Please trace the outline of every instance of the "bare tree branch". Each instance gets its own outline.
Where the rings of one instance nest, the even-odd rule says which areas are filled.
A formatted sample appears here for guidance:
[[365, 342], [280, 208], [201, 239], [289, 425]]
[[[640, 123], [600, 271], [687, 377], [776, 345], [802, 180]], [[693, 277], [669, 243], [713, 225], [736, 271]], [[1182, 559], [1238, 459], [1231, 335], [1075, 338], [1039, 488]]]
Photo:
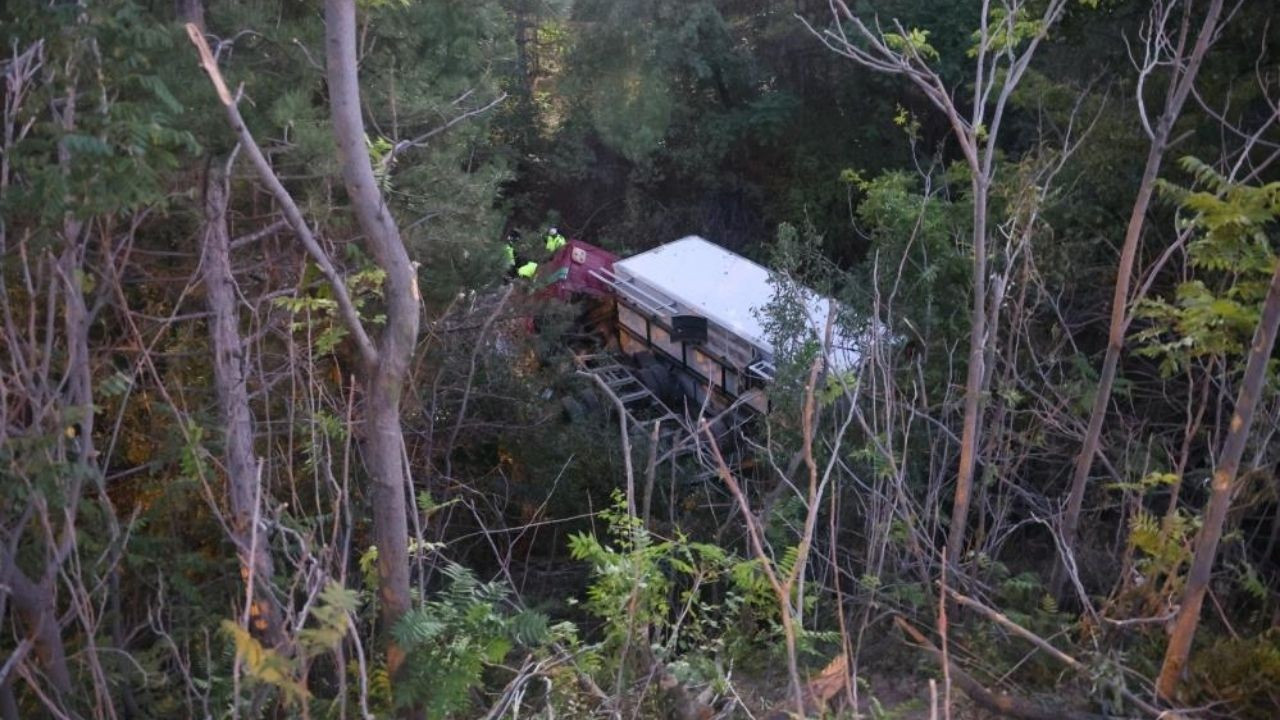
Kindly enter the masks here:
[[292, 197], [283, 185], [253, 137], [239, 112], [237, 102], [230, 93], [203, 34], [194, 24], [187, 24], [186, 29], [189, 37], [199, 54], [201, 66], [209, 76], [217, 94], [227, 113], [228, 121], [261, 181], [268, 189], [281, 208], [286, 220], [331, 287], [344, 324], [350, 333], [364, 362], [368, 364], [377, 362], [377, 352], [362, 323], [343, 278], [338, 272], [327, 253], [323, 250]]

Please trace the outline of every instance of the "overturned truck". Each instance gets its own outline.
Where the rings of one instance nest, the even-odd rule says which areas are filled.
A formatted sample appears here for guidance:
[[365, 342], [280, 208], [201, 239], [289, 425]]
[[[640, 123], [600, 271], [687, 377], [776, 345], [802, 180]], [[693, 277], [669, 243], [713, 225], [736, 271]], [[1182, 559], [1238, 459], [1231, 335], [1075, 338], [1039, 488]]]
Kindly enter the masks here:
[[[624, 259], [576, 239], [561, 249], [541, 273], [542, 293], [564, 299], [586, 296], [594, 309], [589, 312], [606, 338], [600, 355], [581, 357], [584, 369], [606, 375], [607, 383], [619, 398], [641, 404], [656, 400], [688, 426], [695, 417], [712, 417], [719, 432], [727, 432], [768, 411], [767, 386], [775, 375], [775, 351], [767, 330], [766, 309], [780, 290], [773, 273], [764, 267], [697, 236], [689, 236]], [[834, 302], [801, 288], [806, 319], [817, 337], [822, 337]], [[852, 344], [836, 330], [827, 353], [827, 371], [851, 370], [857, 359]]]

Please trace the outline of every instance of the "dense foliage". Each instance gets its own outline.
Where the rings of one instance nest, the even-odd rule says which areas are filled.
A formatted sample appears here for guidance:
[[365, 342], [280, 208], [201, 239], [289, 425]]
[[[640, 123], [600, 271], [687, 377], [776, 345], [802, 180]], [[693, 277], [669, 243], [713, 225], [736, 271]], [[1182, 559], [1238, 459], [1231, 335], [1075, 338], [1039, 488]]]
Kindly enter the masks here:
[[[680, 0], [107, 0], [0, 5], [4, 103], [0, 139], [0, 717], [889, 717], [1072, 716], [1272, 718], [1280, 714], [1280, 262], [1280, 34], [1266, 0], [1004, 0], [1000, 2]], [[624, 255], [696, 233], [777, 270], [775, 300], [762, 312], [778, 357], [769, 408], [724, 452], [698, 417], [684, 418], [694, 453], [667, 452], [654, 427], [627, 425], [577, 364], [597, 314], [540, 296], [507, 266], [542, 257], [549, 227]], [[841, 301], [832, 325], [859, 343], [855, 370], [823, 372], [824, 342], [805, 320], [806, 285]], [[339, 124], [335, 8], [353, 8], [361, 138]], [[405, 299], [423, 314], [401, 382], [376, 388], [388, 360]], [[407, 532], [386, 544], [388, 435]], [[399, 233], [389, 245], [369, 231], [372, 212]], [[377, 188], [353, 181], [352, 142]], [[399, 403], [395, 429], [376, 413], [385, 396]]]

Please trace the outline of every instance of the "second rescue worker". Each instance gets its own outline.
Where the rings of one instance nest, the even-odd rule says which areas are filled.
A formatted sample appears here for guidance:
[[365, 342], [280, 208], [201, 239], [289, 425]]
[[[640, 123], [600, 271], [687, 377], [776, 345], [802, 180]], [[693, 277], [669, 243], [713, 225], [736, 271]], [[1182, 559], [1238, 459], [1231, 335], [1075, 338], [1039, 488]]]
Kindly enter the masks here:
[[[558, 250], [567, 244], [566, 238], [560, 233], [556, 227], [550, 227], [545, 238], [545, 248], [548, 258]], [[515, 271], [517, 276], [523, 278], [532, 278], [537, 275], [538, 263], [534, 261], [529, 261], [520, 265]], [[510, 244], [507, 245], [507, 257], [510, 265], [515, 265], [514, 253]]]
[[556, 227], [549, 228], [546, 238], [545, 248], [548, 253], [553, 253], [566, 245], [566, 238], [560, 233]]

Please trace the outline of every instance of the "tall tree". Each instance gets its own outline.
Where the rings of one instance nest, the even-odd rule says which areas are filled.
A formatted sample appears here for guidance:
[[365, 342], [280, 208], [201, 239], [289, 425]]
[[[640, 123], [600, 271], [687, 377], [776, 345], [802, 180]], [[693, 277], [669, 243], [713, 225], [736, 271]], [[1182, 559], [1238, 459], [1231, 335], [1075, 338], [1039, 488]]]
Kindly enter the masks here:
[[[1196, 540], [1191, 565], [1157, 683], [1158, 694], [1172, 700], [1185, 670], [1231, 503], [1237, 489], [1237, 476], [1249, 442], [1256, 408], [1263, 392], [1280, 322], [1280, 259], [1269, 249], [1270, 237], [1264, 228], [1280, 217], [1280, 181], [1261, 187], [1226, 187], [1221, 199], [1202, 192], [1196, 200], [1201, 211], [1199, 223], [1207, 226], [1208, 242], [1231, 243], [1260, 250], [1273, 269], [1253, 336], [1228, 429], [1217, 457], [1217, 465], [1212, 476], [1210, 496], [1202, 525]], [[1234, 282], [1243, 283], [1244, 279], [1237, 276]]]
[[[991, 375], [984, 370], [988, 346], [992, 341], [988, 305], [988, 250], [989, 198], [1001, 150], [997, 143], [1010, 99], [1047, 34], [1063, 15], [1066, 0], [1050, 0], [1033, 22], [1031, 4], [1017, 0], [1007, 0], [995, 6], [988, 0], [983, 2], [979, 28], [975, 34], [972, 103], [968, 118], [931, 63], [940, 56], [928, 40], [929, 32], [916, 28], [907, 29], [894, 21], [895, 32], [881, 31], [878, 20], [870, 26], [842, 0], [829, 0], [834, 27], [821, 32], [814, 31], [828, 48], [871, 70], [907, 77], [945, 117], [967, 165], [973, 206], [970, 327], [960, 455], [947, 546], [947, 561], [954, 564], [963, 556], [982, 422], [983, 401]], [[851, 28], [856, 36], [851, 38], [845, 27]]]
[[[210, 77], [231, 125], [263, 184], [269, 189], [298, 238], [319, 267], [334, 294], [341, 319], [356, 344], [364, 397], [364, 460], [371, 479], [381, 614], [387, 627], [394, 625], [411, 606], [407, 513], [409, 487], [401, 425], [400, 410], [403, 385], [417, 339], [420, 298], [415, 267], [409, 259], [396, 224], [378, 186], [366, 146], [357, 69], [355, 4], [353, 0], [328, 0], [325, 7], [326, 73], [329, 87], [330, 111], [344, 182], [363, 234], [363, 243], [386, 277], [383, 289], [386, 305], [386, 324], [377, 341], [370, 337], [343, 279], [249, 131], [202, 34], [195, 25], [187, 24], [188, 34], [200, 53], [202, 65]], [[405, 657], [394, 641], [388, 641], [387, 666], [394, 678]]]
[[[364, 236], [363, 243], [385, 275], [386, 323], [376, 346], [362, 358], [362, 377], [365, 394], [365, 460], [374, 486], [373, 503], [375, 538], [378, 546], [379, 590], [384, 617], [391, 626], [411, 607], [406, 496], [410, 491], [405, 458], [400, 413], [404, 384], [418, 336], [420, 299], [416, 270], [409, 258], [396, 223], [377, 184], [368, 152], [361, 108], [356, 42], [356, 9], [354, 0], [325, 0], [326, 73], [328, 81], [331, 116], [344, 182]], [[388, 667], [394, 676], [404, 658], [399, 648], [392, 644], [388, 652]]]
[[[9, 222], [0, 222], [0, 254], [10, 253], [27, 279], [23, 292], [13, 293], [0, 276], [0, 301], [3, 305], [6, 393], [23, 399], [31, 421], [22, 434], [0, 427], [0, 445], [18, 441], [22, 435], [40, 431], [46, 414], [61, 406], [78, 408], [79, 422], [70, 435], [93, 431], [88, 349], [88, 316], [79, 280], [85, 253], [84, 223], [69, 211], [48, 219], [61, 237], [61, 253], [29, 248], [29, 232], [9, 240]], [[49, 681], [56, 709], [73, 690], [57, 609], [58, 573], [75, 543], [75, 506], [80, 502], [83, 473], [71, 473], [61, 482], [29, 484], [26, 501], [13, 507], [26, 507], [5, 527], [0, 548], [0, 585], [4, 586], [3, 601], [10, 602]], [[43, 42], [19, 50], [16, 46], [5, 74], [4, 130], [0, 166], [0, 192], [7, 191], [15, 180], [18, 145], [32, 128], [22, 122], [23, 105], [38, 96], [45, 55]], [[19, 563], [19, 546], [31, 523], [57, 523], [57, 513], [50, 515], [46, 492], [62, 499], [67, 527], [56, 539], [52, 532], [35, 534], [44, 539], [35, 570], [25, 570]], [[92, 457], [92, 434], [80, 436], [80, 452], [59, 437], [49, 462], [79, 465]], [[43, 300], [51, 310], [61, 306], [64, 326], [59, 334], [51, 323], [41, 331], [34, 319]], [[77, 129], [75, 102], [67, 102], [60, 111], [53, 110], [53, 124], [67, 134]], [[56, 175], [64, 180], [71, 170], [72, 154], [65, 140], [58, 144]], [[45, 344], [66, 359], [64, 369], [39, 361]], [[67, 82], [65, 98], [75, 97], [75, 82], [59, 75], [58, 80]], [[13, 309], [11, 293], [27, 300], [28, 307]], [[15, 483], [24, 474], [9, 466], [5, 474]], [[33, 319], [30, 325], [14, 321], [25, 313]], [[30, 279], [51, 277], [48, 284], [33, 285]], [[56, 198], [61, 206], [67, 199]]]
[[[224, 461], [231, 511], [230, 532], [240, 563], [240, 572], [248, 588], [248, 614], [251, 625], [271, 646], [283, 643], [283, 611], [272, 590], [274, 566], [260, 513], [264, 502], [261, 464], [254, 450], [254, 420], [249, 400], [247, 349], [240, 331], [238, 289], [231, 265], [231, 245], [226, 218], [229, 176], [227, 167], [212, 157], [208, 162], [204, 183], [201, 267], [209, 312], [209, 336], [213, 351], [214, 388], [218, 401], [224, 433]], [[234, 154], [225, 162], [228, 166], [234, 159]]]
[[[1160, 169], [1169, 146], [1173, 128], [1194, 85], [1197, 74], [1212, 43], [1221, 30], [1223, 0], [1211, 0], [1192, 46], [1188, 52], [1194, 1], [1167, 0], [1153, 4], [1146, 30], [1146, 54], [1139, 70], [1138, 107], [1143, 127], [1150, 141], [1145, 165], [1128, 221], [1114, 285], [1107, 345], [1084, 438], [1075, 461], [1061, 530], [1064, 556], [1074, 549], [1088, 476], [1099, 449], [1102, 425], [1110, 405], [1118, 363], [1132, 315], [1130, 309], [1134, 301], [1130, 287], [1136, 258]], [[1153, 124], [1147, 115], [1145, 89], [1157, 71], [1166, 65], [1173, 70], [1160, 114]], [[1060, 587], [1065, 578], [1064, 565], [1059, 565], [1055, 583]], [[1175, 32], [1171, 32], [1175, 12], [1181, 4], [1182, 13]]]
[[[204, 157], [201, 227], [201, 271], [209, 317], [209, 333], [216, 394], [223, 433], [223, 464], [231, 513], [229, 530], [240, 564], [240, 574], [246, 584], [247, 617], [252, 629], [272, 647], [284, 643], [284, 610], [272, 590], [274, 565], [260, 512], [263, 505], [262, 465], [254, 450], [255, 423], [249, 399], [247, 349], [239, 326], [239, 291], [231, 264], [231, 245], [227, 217], [231, 165], [239, 151], [235, 149], [225, 161], [209, 156]], [[175, 0], [174, 6], [178, 21], [205, 30], [203, 0]]]

